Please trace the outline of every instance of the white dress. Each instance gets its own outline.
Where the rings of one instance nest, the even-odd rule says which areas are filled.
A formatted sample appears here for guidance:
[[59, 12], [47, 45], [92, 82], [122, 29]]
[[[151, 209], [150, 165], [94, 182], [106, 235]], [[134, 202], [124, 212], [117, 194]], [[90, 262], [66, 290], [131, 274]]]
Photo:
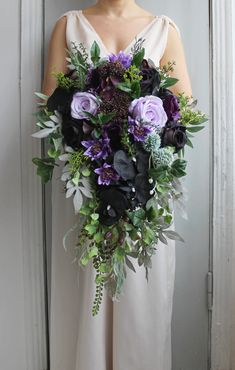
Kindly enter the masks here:
[[[171, 324], [175, 269], [175, 243], [169, 240], [169, 246], [159, 243], [156, 253], [152, 259], [152, 267], [149, 271], [149, 283], [145, 278], [145, 269], [136, 265], [136, 273], [127, 268], [127, 276], [124, 287], [124, 292], [119, 302], [113, 302], [104, 290], [103, 300], [98, 315], [93, 317], [91, 311], [93, 301], [95, 294], [95, 271], [91, 262], [84, 270], [75, 263], [71, 263], [74, 257], [74, 246], [77, 239], [76, 232], [70, 234], [68, 241], [69, 247], [66, 253], [61, 242], [65, 233], [79, 218], [75, 216], [71, 198], [65, 199], [62, 182], [60, 176], [63, 163], [59, 167], [55, 168], [52, 183], [52, 250], [51, 283], [50, 320], [50, 354], [51, 370], [171, 370]], [[150, 58], [158, 65], [166, 46], [169, 23], [180, 32], [174, 21], [167, 16], [162, 15], [157, 17], [142, 30], [137, 36], [144, 37], [145, 57]], [[95, 39], [101, 47], [101, 56], [106, 56], [108, 52], [97, 33], [83, 14], [81, 10], [67, 12], [61, 16], [67, 16], [66, 40], [69, 49], [72, 42], [83, 42], [88, 49]], [[134, 44], [134, 39], [131, 44], [124, 50], [128, 52]]]

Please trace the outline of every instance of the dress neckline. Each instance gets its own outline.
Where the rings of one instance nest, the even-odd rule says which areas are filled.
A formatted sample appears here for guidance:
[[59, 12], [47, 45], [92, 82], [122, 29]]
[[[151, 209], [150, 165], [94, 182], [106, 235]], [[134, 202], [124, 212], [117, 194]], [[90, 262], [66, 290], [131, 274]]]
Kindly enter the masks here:
[[[102, 39], [98, 33], [90, 22], [85, 15], [84, 15], [82, 10], [78, 10], [78, 14], [80, 18], [90, 29], [99, 41], [99, 42], [101, 46], [104, 50], [106, 54], [111, 54], [114, 52], [109, 51]], [[130, 43], [124, 48], [123, 52], [126, 53], [136, 40], [145, 34], [149, 28], [161, 17], [155, 15], [151, 22], [148, 23], [141, 31], [137, 33]]]

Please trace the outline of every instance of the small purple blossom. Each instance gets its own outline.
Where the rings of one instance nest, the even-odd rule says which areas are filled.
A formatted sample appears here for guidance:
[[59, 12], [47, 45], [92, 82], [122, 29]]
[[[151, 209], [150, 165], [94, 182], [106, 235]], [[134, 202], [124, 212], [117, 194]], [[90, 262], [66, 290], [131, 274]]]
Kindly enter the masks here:
[[108, 138], [103, 138], [95, 140], [91, 140], [83, 141], [80, 143], [87, 149], [84, 153], [84, 155], [91, 157], [92, 160], [100, 159], [100, 158], [104, 159], [108, 156], [110, 148], [109, 145], [109, 138], [107, 137]]
[[84, 112], [88, 112], [94, 115], [96, 114], [99, 106], [99, 103], [97, 99], [93, 94], [86, 92], [78, 92], [73, 95], [73, 97], [71, 105], [71, 116], [76, 119], [89, 119], [88, 115]]
[[126, 54], [122, 51], [121, 51], [116, 55], [112, 53], [112, 54], [108, 56], [108, 60], [111, 62], [119, 61], [123, 66], [126, 69], [130, 67], [132, 60], [132, 56], [130, 54]]
[[138, 121], [133, 119], [130, 117], [128, 117], [128, 121], [129, 125], [128, 132], [130, 132], [132, 134], [135, 141], [145, 141], [147, 135], [153, 132], [154, 128], [152, 126], [138, 122]]
[[98, 180], [98, 184], [101, 185], [110, 185], [111, 180], [112, 181], [115, 181], [119, 179], [119, 176], [112, 166], [106, 163], [104, 163], [102, 167], [96, 169], [93, 171], [99, 175]]
[[163, 106], [163, 102], [159, 97], [150, 95], [146, 95], [145, 97], [142, 97], [134, 99], [131, 103], [129, 107], [129, 112], [134, 119], [152, 125], [157, 128], [161, 128], [165, 126], [165, 122], [166, 123], [168, 118]]

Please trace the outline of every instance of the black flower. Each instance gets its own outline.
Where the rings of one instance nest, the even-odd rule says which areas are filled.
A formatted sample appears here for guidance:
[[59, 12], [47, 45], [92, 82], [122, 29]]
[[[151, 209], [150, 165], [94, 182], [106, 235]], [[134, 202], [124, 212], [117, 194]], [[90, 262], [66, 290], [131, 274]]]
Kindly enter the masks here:
[[160, 97], [163, 101], [165, 97], [169, 95], [173, 95], [172, 91], [166, 88], [161, 87], [159, 90], [158, 97]]
[[144, 59], [142, 62], [140, 75], [142, 75], [142, 79], [140, 82], [141, 90], [143, 95], [149, 95], [149, 94], [153, 95], [157, 95], [159, 90], [160, 81], [161, 81], [159, 72], [158, 72], [156, 68], [152, 67], [149, 66], [148, 61]]
[[51, 113], [55, 110], [63, 114], [70, 114], [70, 107], [74, 91], [66, 89], [61, 87], [57, 87], [47, 101], [47, 108]]
[[110, 188], [108, 189], [102, 190], [98, 192], [98, 195], [100, 202], [97, 212], [99, 215], [99, 219], [101, 223], [108, 226], [112, 225], [118, 221], [123, 215], [126, 209], [127, 210], [128, 209], [130, 205], [125, 195], [120, 191], [114, 188]]
[[136, 166], [139, 173], [143, 173], [142, 174], [147, 172], [149, 167], [149, 163], [150, 153], [146, 151], [143, 147], [141, 142], [135, 142], [136, 154]]
[[98, 68], [91, 68], [88, 72], [87, 78], [86, 80], [86, 84], [88, 89], [91, 88], [95, 90], [98, 90], [100, 88], [101, 80]]
[[81, 148], [81, 141], [83, 140], [84, 136], [83, 125], [83, 121], [72, 118], [68, 116], [64, 116], [62, 122], [62, 127], [61, 131], [63, 136], [63, 144], [67, 144], [67, 145], [72, 147], [75, 151], [79, 149], [80, 146]]
[[151, 190], [153, 186], [149, 183], [147, 174], [141, 174], [141, 173], [136, 176], [134, 185], [136, 193], [136, 197], [141, 204], [146, 204], [146, 203], [152, 196], [151, 194]]
[[122, 150], [118, 150], [114, 155], [113, 165], [116, 172], [120, 175], [122, 179], [127, 180], [133, 180], [136, 175], [136, 171], [133, 164], [132, 159]]
[[104, 136], [108, 136], [109, 140], [110, 138], [110, 142], [109, 144], [113, 152], [114, 151], [119, 150], [121, 146], [121, 135], [122, 131], [121, 124], [117, 122], [110, 122], [104, 125], [103, 126], [103, 132]]
[[161, 137], [161, 146], [168, 146], [166, 145], [174, 146], [176, 150], [177, 151], [183, 148], [187, 141], [186, 127], [182, 125], [179, 123], [172, 122], [168, 122], [168, 124], [164, 128]]

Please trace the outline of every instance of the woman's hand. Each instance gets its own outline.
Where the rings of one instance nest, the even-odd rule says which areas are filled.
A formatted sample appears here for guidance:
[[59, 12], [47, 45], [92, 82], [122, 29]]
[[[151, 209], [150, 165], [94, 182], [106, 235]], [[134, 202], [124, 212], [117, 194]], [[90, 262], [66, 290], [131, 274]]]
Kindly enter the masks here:
[[57, 84], [55, 77], [51, 75], [52, 71], [63, 72], [65, 73], [68, 72], [66, 57], [67, 57], [67, 53], [65, 49], [67, 48], [66, 37], [66, 27], [67, 19], [65, 15], [56, 22], [54, 28], [52, 32], [48, 50], [48, 58], [44, 76], [42, 91], [44, 94], [50, 96], [56, 88]]
[[163, 55], [160, 61], [160, 69], [165, 63], [166, 65], [169, 61], [171, 62], [175, 61], [175, 65], [173, 66], [174, 70], [168, 74], [180, 80], [177, 83], [169, 88], [175, 95], [177, 95], [184, 92], [186, 96], [192, 97], [192, 91], [191, 84], [186, 63], [185, 55], [182, 40], [176, 28], [169, 22], [169, 27], [167, 44]]

